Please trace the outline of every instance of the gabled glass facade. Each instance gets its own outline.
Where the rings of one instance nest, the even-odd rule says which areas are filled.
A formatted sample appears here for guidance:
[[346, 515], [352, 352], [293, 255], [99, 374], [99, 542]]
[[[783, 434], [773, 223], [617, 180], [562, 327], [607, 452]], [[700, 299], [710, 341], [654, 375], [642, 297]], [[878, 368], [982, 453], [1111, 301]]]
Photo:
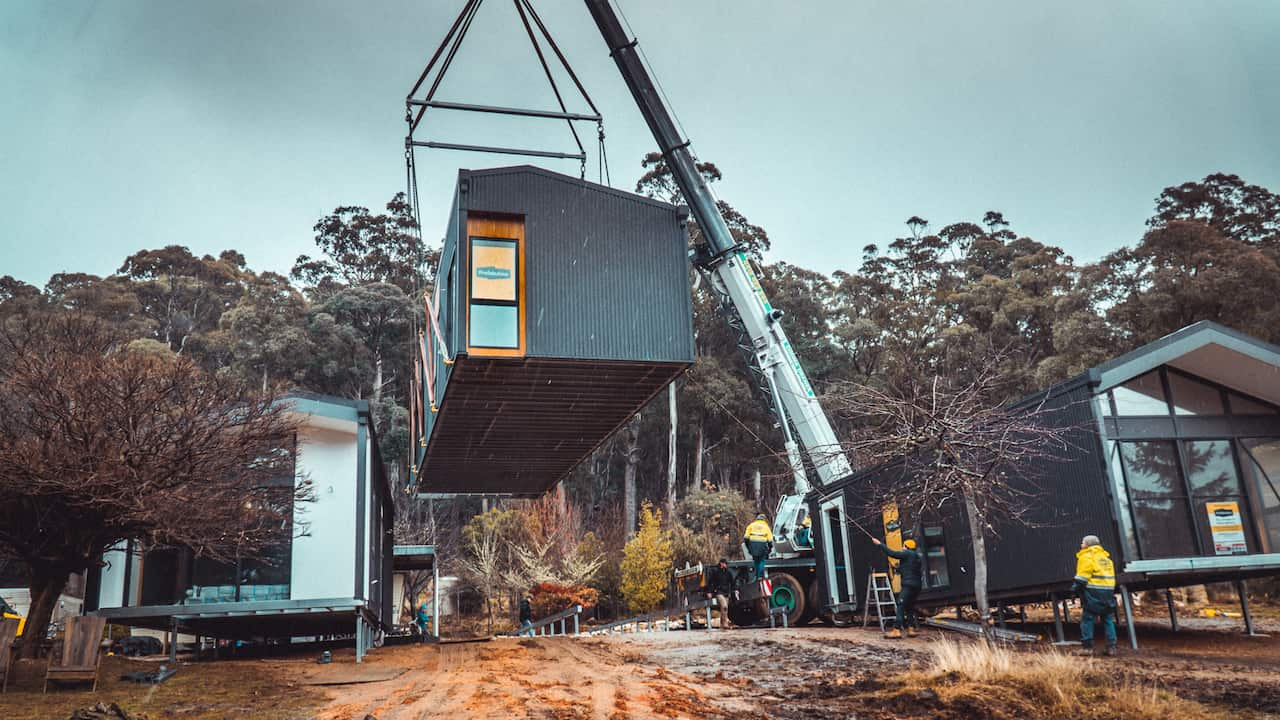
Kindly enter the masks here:
[[1122, 523], [1142, 560], [1280, 552], [1280, 426], [1280, 408], [1166, 365], [1131, 379], [1099, 396], [1112, 471], [1125, 513]]

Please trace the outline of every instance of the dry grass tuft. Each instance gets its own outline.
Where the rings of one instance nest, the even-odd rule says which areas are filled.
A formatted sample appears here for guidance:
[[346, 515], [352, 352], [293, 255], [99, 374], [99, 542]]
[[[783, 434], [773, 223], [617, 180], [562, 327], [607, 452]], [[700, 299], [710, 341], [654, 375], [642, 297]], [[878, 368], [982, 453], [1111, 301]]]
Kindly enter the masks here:
[[897, 678], [903, 683], [890, 692], [899, 699], [918, 698], [923, 694], [936, 696], [937, 709], [999, 717], [1074, 718], [1085, 717], [1110, 720], [1168, 720], [1171, 716], [1184, 720], [1207, 720], [1221, 716], [1221, 712], [1192, 701], [1184, 700], [1109, 663], [1069, 656], [1055, 649], [1028, 652], [979, 642], [959, 642], [944, 637], [930, 646], [931, 657], [927, 666]]

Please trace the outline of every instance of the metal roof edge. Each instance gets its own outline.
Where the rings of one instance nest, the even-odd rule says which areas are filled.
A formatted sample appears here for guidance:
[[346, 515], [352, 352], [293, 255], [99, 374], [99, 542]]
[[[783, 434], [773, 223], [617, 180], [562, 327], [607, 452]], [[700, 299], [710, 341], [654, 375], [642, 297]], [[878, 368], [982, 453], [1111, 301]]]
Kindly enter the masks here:
[[1214, 344], [1280, 368], [1280, 347], [1212, 321], [1203, 320], [1183, 328], [1091, 369], [1098, 377], [1098, 390], [1108, 389], [1207, 345]]
[[458, 169], [458, 180], [476, 176], [491, 176], [509, 174], [528, 174], [539, 175], [551, 180], [563, 182], [595, 191], [613, 195], [621, 198], [656, 207], [674, 213], [678, 213], [678, 206], [646, 196], [553, 171], [534, 165], [523, 164], [518, 165], [478, 169]]

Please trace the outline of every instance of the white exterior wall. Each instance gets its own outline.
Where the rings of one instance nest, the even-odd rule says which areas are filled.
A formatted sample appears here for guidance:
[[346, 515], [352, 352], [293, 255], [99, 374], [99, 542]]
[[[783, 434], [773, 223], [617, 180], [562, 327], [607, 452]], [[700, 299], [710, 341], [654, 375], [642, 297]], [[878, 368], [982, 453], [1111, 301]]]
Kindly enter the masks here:
[[[307, 524], [306, 536], [293, 538], [290, 599], [352, 598], [355, 585], [356, 495], [357, 483], [356, 424], [329, 420], [321, 427], [316, 424], [320, 419], [313, 416], [298, 434], [298, 471], [311, 479], [316, 502], [298, 504], [295, 518]], [[337, 430], [332, 426], [346, 426], [349, 430]]]
[[127, 542], [122, 541], [111, 550], [104, 554], [103, 558], [106, 563], [101, 571], [98, 608], [110, 608], [121, 607], [124, 595], [125, 567]]

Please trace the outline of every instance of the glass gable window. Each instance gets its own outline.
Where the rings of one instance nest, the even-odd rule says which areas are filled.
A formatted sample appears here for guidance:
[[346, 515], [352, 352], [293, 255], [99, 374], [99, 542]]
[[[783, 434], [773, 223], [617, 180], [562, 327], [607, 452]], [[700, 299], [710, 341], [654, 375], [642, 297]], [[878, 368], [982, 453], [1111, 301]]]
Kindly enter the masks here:
[[1183, 443], [1188, 477], [1201, 530], [1201, 543], [1207, 554], [1220, 555], [1245, 554], [1250, 550], [1245, 530], [1248, 523], [1247, 503], [1237, 471], [1230, 440], [1187, 441]]
[[1148, 559], [1193, 556], [1198, 554], [1195, 542], [1194, 527], [1190, 516], [1185, 488], [1180, 472], [1176, 448], [1172, 441], [1147, 441], [1143, 442], [1121, 442], [1120, 447], [1140, 549], [1143, 557]]
[[1242, 466], [1256, 498], [1256, 506], [1260, 521], [1260, 528], [1265, 552], [1280, 552], [1280, 438], [1248, 438], [1242, 440]]
[[[1132, 519], [1132, 527], [1125, 534], [1137, 543], [1138, 554], [1145, 559], [1280, 552], [1280, 436], [1280, 407], [1170, 366], [1162, 366], [1119, 385], [1099, 397], [1108, 411], [1107, 434], [1120, 447], [1111, 467], [1112, 476], [1128, 500], [1128, 516], [1120, 519], [1122, 524]], [[1245, 433], [1270, 437], [1248, 438]]]
[[1274, 415], [1278, 413], [1276, 408], [1235, 393], [1228, 393], [1231, 413], [1237, 415]]
[[1116, 414], [1120, 416], [1143, 416], [1168, 415], [1169, 411], [1159, 371], [1153, 371], [1129, 381], [1113, 389], [1112, 394], [1115, 405]]
[[1217, 388], [1190, 378], [1177, 372], [1168, 372], [1168, 378], [1175, 414], [1180, 415], [1225, 415], [1221, 391]]

